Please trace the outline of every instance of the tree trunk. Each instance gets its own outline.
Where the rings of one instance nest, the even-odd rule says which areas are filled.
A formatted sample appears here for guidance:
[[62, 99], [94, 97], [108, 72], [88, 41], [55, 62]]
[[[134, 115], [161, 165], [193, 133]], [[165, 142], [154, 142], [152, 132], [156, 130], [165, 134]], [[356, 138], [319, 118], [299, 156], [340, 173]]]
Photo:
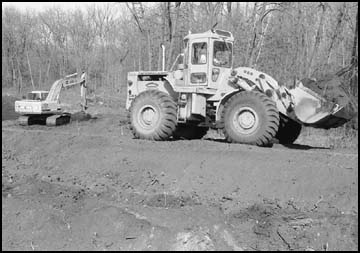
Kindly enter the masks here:
[[357, 9], [356, 20], [356, 24], [354, 34], [354, 40], [352, 49], [351, 60], [351, 64], [357, 64], [358, 58], [358, 11]]
[[329, 65], [330, 57], [333, 47], [335, 44], [337, 39], [342, 33], [343, 29], [341, 29], [341, 26], [343, 18], [346, 5], [346, 2], [344, 2], [342, 7], [339, 11], [339, 13], [337, 19], [337, 23], [335, 28], [334, 33], [331, 39], [330, 45], [327, 51], [327, 54], [326, 65]]
[[247, 66], [252, 66], [253, 58], [253, 53], [255, 49], [256, 45], [257, 33], [256, 24], [257, 22], [256, 17], [256, 13], [258, 2], [256, 2], [255, 1], [252, 15], [253, 29], [253, 33], [252, 38], [249, 44], [247, 51], [247, 61], [246, 59]]
[[255, 64], [254, 64], [256, 67], [259, 58], [261, 54], [262, 49], [265, 39], [266, 33], [268, 29], [268, 27], [271, 21], [272, 16], [270, 12], [269, 14], [269, 18], [268, 16], [267, 21], [265, 27], [262, 32], [260, 37], [259, 46], [259, 50], [257, 56], [255, 60]]
[[354, 33], [354, 41], [352, 50], [351, 61], [353, 71], [350, 83], [352, 94], [356, 97], [358, 97], [358, 53], [358, 11], [357, 9], [356, 20], [356, 25]]
[[39, 78], [38, 83], [39, 81], [38, 86], [40, 89], [42, 85], [42, 76], [41, 65], [39, 68]]
[[173, 38], [170, 43], [169, 54], [167, 68], [168, 70], [171, 67], [172, 63], [172, 59], [174, 43], [174, 37], [176, 33], [178, 20], [179, 16], [180, 7], [180, 3], [176, 8], [176, 15], [174, 23], [174, 26], [172, 30], [172, 35], [171, 37]]
[[138, 71], [142, 71], [143, 70], [142, 67], [142, 52], [141, 48], [142, 50], [140, 43], [138, 45]]
[[[165, 34], [166, 16], [166, 3], [164, 2], [162, 10], [162, 18], [161, 35], [161, 43], [165, 43]], [[162, 49], [159, 44], [158, 46], [157, 44], [159, 52], [158, 57], [158, 64], [157, 68], [158, 70], [162, 70]]]
[[17, 65], [17, 69], [19, 77], [18, 90], [18, 94], [21, 94], [22, 92], [23, 83], [22, 80], [22, 74], [20, 68], [20, 64], [18, 58], [19, 57], [16, 57]]
[[[256, 51], [260, 42], [257, 39], [257, 28], [259, 21], [261, 28], [260, 35], [263, 36], [263, 24], [260, 17], [257, 21], [256, 16], [257, 1], [254, 6], [254, 11], [253, 15], [254, 27], [253, 32], [254, 34], [250, 51], [249, 57], [248, 66], [252, 67], [253, 65], [255, 51]], [[263, 17], [265, 13], [267, 4], [265, 1], [261, 9], [261, 17]], [[261, 38], [260, 39], [261, 41]]]
[[169, 42], [173, 41], [172, 40], [172, 36], [173, 34], [172, 30], [172, 26], [171, 13], [170, 8], [171, 2], [167, 2], [167, 11], [168, 19], [169, 35]]
[[10, 59], [11, 60], [12, 72], [12, 82], [14, 89], [16, 86], [16, 70], [13, 58], [12, 56]]
[[28, 51], [26, 48], [27, 65], [28, 64], [29, 71], [31, 82], [33, 89], [34, 91], [35, 89], [35, 87], [33, 79], [31, 66], [28, 53]]
[[245, 17], [247, 20], [248, 14], [248, 10], [249, 2], [246, 2], [245, 11]]
[[45, 80], [46, 83], [49, 82], [49, 76], [51, 64], [51, 56], [50, 59], [49, 59], [46, 73]]
[[231, 18], [232, 14], [232, 2], [227, 2], [227, 9], [229, 17]]
[[312, 52], [310, 55], [310, 59], [309, 59], [307, 71], [306, 76], [309, 77], [312, 75], [311, 71], [313, 67], [313, 62], [314, 56], [316, 56], [318, 55], [319, 47], [322, 37], [322, 33], [324, 20], [326, 9], [324, 4], [322, 3], [320, 3], [320, 7], [322, 8], [322, 13], [321, 13], [318, 27], [315, 39], [315, 41]]
[[301, 13], [302, 15], [301, 7], [301, 3], [299, 2], [297, 2], [297, 8], [296, 27], [296, 34], [295, 53], [293, 58], [292, 59], [292, 72], [295, 76], [294, 75], [295, 80], [299, 74], [300, 64], [300, 57], [299, 59], [300, 53], [300, 47], [301, 43], [300, 43], [302, 35], [301, 34]]
[[147, 34], [147, 44], [148, 48], [147, 46], [148, 56], [148, 70], [151, 71], [152, 69], [152, 51], [151, 42], [150, 33], [150, 29], [148, 29]]

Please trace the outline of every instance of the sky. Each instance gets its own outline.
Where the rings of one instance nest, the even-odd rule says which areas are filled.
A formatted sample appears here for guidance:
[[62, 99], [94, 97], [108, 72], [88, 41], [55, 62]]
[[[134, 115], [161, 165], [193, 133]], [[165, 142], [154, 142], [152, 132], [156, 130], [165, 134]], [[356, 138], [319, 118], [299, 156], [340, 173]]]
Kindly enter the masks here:
[[14, 6], [22, 11], [31, 10], [38, 11], [42, 11], [48, 8], [50, 8], [54, 6], [58, 6], [65, 10], [70, 10], [79, 8], [84, 9], [88, 6], [94, 5], [103, 5], [107, 3], [105, 2], [2, 2], [2, 7], [10, 6]]
[[[124, 8], [125, 4], [119, 4], [122, 2], [2, 2], [2, 8], [8, 6], [13, 6], [20, 10], [21, 11], [32, 10], [40, 12], [48, 8], [50, 8], [54, 6], [58, 6], [63, 9], [66, 10], [71, 10], [80, 8], [82, 10], [86, 10], [87, 7], [90, 6], [94, 5], [99, 6], [104, 6], [107, 4], [112, 4], [117, 3], [116, 6]], [[155, 3], [151, 2], [143, 2], [144, 7], [145, 6], [151, 6]]]

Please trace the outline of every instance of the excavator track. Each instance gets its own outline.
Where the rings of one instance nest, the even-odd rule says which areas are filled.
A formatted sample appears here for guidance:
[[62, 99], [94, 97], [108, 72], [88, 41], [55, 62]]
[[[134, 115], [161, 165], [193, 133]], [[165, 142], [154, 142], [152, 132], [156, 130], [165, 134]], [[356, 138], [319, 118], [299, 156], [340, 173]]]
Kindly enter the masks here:
[[62, 114], [60, 115], [53, 115], [47, 118], [46, 121], [46, 125], [49, 126], [57, 126], [66, 124], [70, 122], [71, 116], [70, 114]]
[[36, 124], [45, 125], [48, 115], [21, 115], [18, 119], [19, 126], [20, 125], [25, 126], [32, 125]]
[[25, 126], [29, 125], [29, 118], [31, 117], [27, 116], [20, 116], [18, 119], [19, 124], [23, 126]]

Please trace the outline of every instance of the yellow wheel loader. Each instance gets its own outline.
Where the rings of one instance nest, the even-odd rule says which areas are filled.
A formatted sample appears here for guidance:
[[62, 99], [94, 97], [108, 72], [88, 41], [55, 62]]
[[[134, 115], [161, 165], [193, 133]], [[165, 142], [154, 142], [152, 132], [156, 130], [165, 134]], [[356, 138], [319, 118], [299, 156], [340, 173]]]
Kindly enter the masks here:
[[69, 123], [71, 118], [71, 114], [64, 111], [63, 105], [60, 103], [59, 98], [62, 88], [68, 88], [79, 84], [81, 88], [81, 110], [84, 111], [87, 109], [86, 94], [86, 73], [83, 73], [79, 78], [77, 73], [74, 73], [54, 82], [50, 90], [51, 91], [33, 91], [27, 94], [27, 98], [22, 100], [15, 101], [15, 111], [21, 115], [18, 120], [21, 125], [44, 124], [48, 126], [55, 126]]
[[[127, 96], [126, 107], [129, 112], [129, 119], [132, 132], [136, 138], [155, 140], [166, 140], [170, 138], [182, 138], [193, 139], [203, 137], [209, 128], [221, 129], [229, 142], [251, 144], [262, 146], [268, 146], [275, 137], [282, 143], [293, 143], [300, 134], [302, 125], [326, 129], [339, 126], [350, 120], [352, 115], [345, 113], [345, 106], [327, 100], [319, 94], [305, 86], [299, 80], [291, 89], [281, 85], [273, 78], [267, 74], [248, 67], [233, 68], [233, 47], [234, 39], [231, 32], [213, 29], [203, 33], [193, 34], [189, 33], [183, 40], [183, 53], [178, 56], [169, 71], [164, 70], [164, 61], [162, 71], [141, 71], [128, 73]], [[165, 50], [163, 46], [163, 56]]]

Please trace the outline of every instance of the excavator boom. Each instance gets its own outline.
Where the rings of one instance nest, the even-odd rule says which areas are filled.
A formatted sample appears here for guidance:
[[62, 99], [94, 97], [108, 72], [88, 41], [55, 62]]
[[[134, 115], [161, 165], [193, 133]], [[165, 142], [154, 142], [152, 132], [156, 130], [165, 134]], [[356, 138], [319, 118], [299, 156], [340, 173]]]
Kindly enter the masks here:
[[45, 101], [48, 102], [54, 102], [58, 103], [61, 90], [64, 86], [64, 88], [71, 87], [76, 85], [80, 85], [81, 89], [81, 102], [82, 110], [86, 109], [87, 108], [86, 99], [86, 82], [85, 77], [86, 79], [86, 73], [83, 73], [81, 77], [77, 79], [77, 73], [76, 73], [69, 75], [62, 79], [55, 81], [51, 88], [47, 97]]

